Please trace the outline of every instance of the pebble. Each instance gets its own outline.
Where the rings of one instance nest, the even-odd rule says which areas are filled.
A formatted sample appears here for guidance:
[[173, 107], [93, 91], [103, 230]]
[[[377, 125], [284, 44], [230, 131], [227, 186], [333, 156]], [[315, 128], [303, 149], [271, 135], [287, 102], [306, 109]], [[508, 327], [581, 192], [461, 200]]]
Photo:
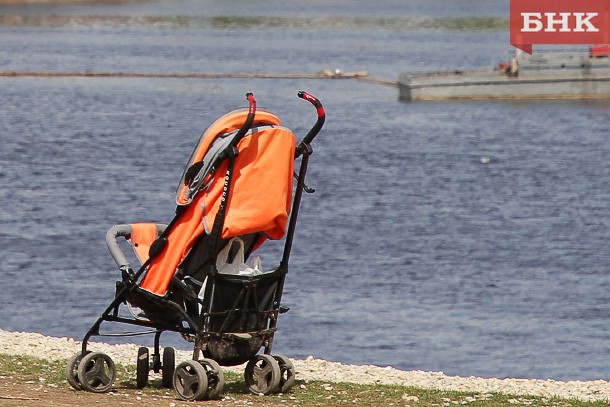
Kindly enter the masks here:
[[[606, 380], [582, 381], [564, 381], [533, 379], [507, 379], [449, 376], [441, 372], [407, 371], [396, 369], [390, 366], [382, 367], [371, 365], [361, 366], [323, 360], [308, 355], [304, 360], [292, 360], [298, 378], [305, 381], [323, 381], [325, 387], [332, 388], [329, 382], [348, 382], [360, 384], [386, 384], [408, 386], [446, 391], [476, 392], [481, 394], [500, 393], [526, 396], [557, 397], [587, 401], [610, 401], [610, 382]], [[71, 338], [49, 337], [36, 333], [12, 332], [0, 330], [0, 354], [25, 355], [50, 360], [66, 360], [80, 351], [81, 343]], [[108, 354], [117, 363], [131, 365], [136, 363], [139, 345], [135, 344], [112, 344], [90, 341], [88, 349]], [[177, 350], [176, 361], [189, 360], [193, 352]], [[241, 373], [245, 366], [229, 367], [225, 370]]]

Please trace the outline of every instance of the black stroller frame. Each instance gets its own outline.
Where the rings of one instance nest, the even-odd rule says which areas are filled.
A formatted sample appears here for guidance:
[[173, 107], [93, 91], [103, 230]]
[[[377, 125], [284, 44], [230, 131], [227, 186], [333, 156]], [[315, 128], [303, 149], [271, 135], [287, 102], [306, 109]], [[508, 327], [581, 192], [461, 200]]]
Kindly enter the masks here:
[[[82, 349], [68, 361], [66, 376], [69, 383], [75, 389], [101, 393], [110, 391], [116, 378], [116, 367], [109, 355], [88, 350], [90, 339], [95, 336], [134, 336], [154, 333], [152, 364], [147, 346], [139, 348], [137, 361], [136, 386], [141, 388], [147, 385], [150, 370], [162, 374], [163, 387], [173, 387], [178, 397], [185, 400], [215, 399], [223, 392], [224, 376], [221, 367], [246, 363], [245, 380], [251, 393], [265, 395], [288, 391], [295, 383], [295, 370], [290, 360], [282, 355], [271, 355], [279, 314], [287, 312], [288, 308], [281, 306], [282, 296], [303, 191], [315, 192], [304, 184], [310, 155], [314, 152], [310, 144], [324, 125], [325, 111], [319, 100], [307, 92], [299, 91], [298, 96], [315, 106], [318, 120], [296, 147], [294, 160], [300, 159], [299, 169], [294, 174], [297, 180], [288, 221], [282, 257], [278, 267], [271, 271], [256, 275], [227, 275], [218, 273], [215, 263], [205, 265], [205, 281], [198, 280], [197, 275], [181, 275], [180, 270], [171, 279], [172, 295], [159, 296], [142, 289], [138, 285], [153, 260], [163, 252], [167, 244], [167, 237], [185, 208], [178, 205], [175, 216], [168, 225], [156, 225], [157, 238], [151, 244], [147, 259], [134, 273], [119, 247], [117, 237], [131, 238], [130, 225], [116, 225], [108, 231], [106, 238], [109, 249], [121, 271], [122, 279], [116, 283], [116, 296], [87, 332], [82, 341]], [[248, 93], [249, 110], [246, 120], [230, 142], [214, 159], [212, 172], [228, 159], [228, 165], [221, 202], [206, 244], [197, 249], [215, 258], [219, 246], [226, 244], [220, 232], [224, 223], [238, 143], [251, 129], [256, 112], [256, 102], [252, 94]], [[174, 348], [166, 347], [161, 355], [160, 337], [164, 331], [176, 332], [195, 344], [192, 359], [176, 365]], [[151, 329], [143, 332], [124, 332], [113, 334], [100, 334], [100, 327], [105, 322], [134, 325]], [[145, 318], [129, 317], [120, 314], [121, 306], [128, 303], [148, 312]], [[252, 247], [245, 249], [249, 256]], [[194, 172], [201, 168], [194, 165]], [[203, 292], [202, 299], [196, 292]]]

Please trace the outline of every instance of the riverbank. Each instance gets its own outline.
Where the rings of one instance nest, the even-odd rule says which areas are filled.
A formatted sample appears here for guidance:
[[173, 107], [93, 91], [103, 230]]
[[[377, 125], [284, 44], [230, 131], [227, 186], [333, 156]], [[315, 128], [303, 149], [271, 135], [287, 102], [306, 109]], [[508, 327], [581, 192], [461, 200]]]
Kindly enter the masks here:
[[[557, 397], [587, 401], [610, 400], [610, 384], [607, 380], [585, 381], [563, 381], [534, 379], [490, 378], [447, 376], [441, 372], [404, 371], [389, 367], [348, 365], [314, 358], [311, 356], [303, 360], [293, 360], [299, 380], [310, 381], [343, 382], [359, 384], [395, 385], [449, 391], [488, 393], [497, 393], [546, 397]], [[52, 361], [64, 360], [79, 352], [81, 343], [71, 338], [50, 337], [35, 333], [11, 332], [0, 330], [0, 354], [31, 356]], [[139, 345], [133, 344], [114, 345], [97, 342], [90, 342], [89, 349], [106, 353], [117, 363], [128, 365], [134, 364]], [[190, 359], [190, 351], [177, 351], [177, 361]], [[241, 372], [244, 367], [235, 367], [226, 370]]]
[[146, 0], [0, 0], [0, 6], [5, 5], [32, 5], [43, 4], [47, 5], [60, 4], [120, 4], [129, 2], [142, 1]]

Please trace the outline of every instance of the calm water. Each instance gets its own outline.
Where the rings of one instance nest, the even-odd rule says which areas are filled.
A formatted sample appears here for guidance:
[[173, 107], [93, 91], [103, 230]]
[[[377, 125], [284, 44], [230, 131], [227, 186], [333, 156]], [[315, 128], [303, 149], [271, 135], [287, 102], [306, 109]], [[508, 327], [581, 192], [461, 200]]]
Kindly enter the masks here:
[[[80, 338], [112, 298], [117, 272], [104, 244], [105, 231], [113, 224], [138, 221], [168, 222], [174, 212], [173, 193], [184, 165], [202, 130], [222, 113], [245, 104], [244, 93], [254, 91], [260, 107], [271, 109], [302, 138], [316, 117], [309, 105], [295, 98], [300, 88], [316, 94], [327, 106], [328, 122], [315, 143], [308, 183], [318, 191], [304, 198], [284, 300], [291, 310], [280, 322], [274, 350], [295, 357], [312, 356], [349, 363], [391, 365], [405, 369], [438, 370], [449, 374], [570, 379], [610, 379], [609, 231], [610, 223], [610, 102], [535, 102], [399, 103], [397, 89], [355, 81], [230, 79], [222, 80], [84, 78], [0, 78], [0, 285], [0, 328]], [[400, 72], [490, 66], [509, 55], [506, 3], [500, 0], [420, 1], [387, 0], [371, 9], [370, 1], [191, 1], [154, 2], [121, 6], [60, 6], [0, 7], [0, 70], [97, 70], [143, 72], [260, 72], [313, 73], [324, 69], [365, 70], [376, 76], [395, 79]], [[272, 245], [263, 252], [263, 263], [273, 267], [278, 249]], [[169, 342], [187, 349], [186, 343], [168, 335]]]

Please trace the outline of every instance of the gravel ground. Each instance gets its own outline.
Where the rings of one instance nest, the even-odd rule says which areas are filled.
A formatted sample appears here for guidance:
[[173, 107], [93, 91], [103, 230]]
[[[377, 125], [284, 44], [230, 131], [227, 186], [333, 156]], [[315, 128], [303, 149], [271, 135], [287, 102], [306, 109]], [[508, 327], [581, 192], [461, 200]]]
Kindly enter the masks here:
[[[604, 380], [588, 381], [564, 381], [529, 379], [504, 379], [448, 376], [440, 372], [404, 371], [389, 367], [349, 365], [317, 359], [310, 356], [303, 360], [293, 360], [298, 379], [307, 381], [316, 380], [332, 382], [346, 382], [366, 384], [393, 384], [426, 388], [486, 393], [496, 392], [518, 395], [532, 395], [546, 397], [556, 396], [564, 398], [574, 398], [584, 400], [610, 400], [610, 382]], [[34, 333], [9, 332], [0, 330], [0, 353], [18, 355], [26, 355], [51, 360], [67, 359], [80, 350], [80, 343], [71, 338], [64, 338], [49, 337]], [[116, 363], [134, 365], [139, 345], [131, 344], [112, 345], [98, 342], [89, 342], [89, 350], [103, 352], [111, 356]], [[190, 352], [178, 351], [176, 361], [187, 360], [191, 358]], [[243, 366], [226, 369], [239, 372], [243, 372]]]

